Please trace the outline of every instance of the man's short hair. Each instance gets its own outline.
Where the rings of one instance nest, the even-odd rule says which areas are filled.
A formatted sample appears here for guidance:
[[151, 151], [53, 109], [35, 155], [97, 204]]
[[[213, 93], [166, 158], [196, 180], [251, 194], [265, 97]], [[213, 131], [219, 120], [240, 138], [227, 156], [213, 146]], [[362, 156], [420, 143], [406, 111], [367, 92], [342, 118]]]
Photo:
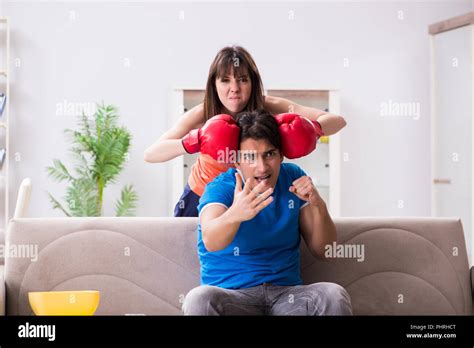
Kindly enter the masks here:
[[236, 121], [240, 128], [241, 129], [239, 139], [239, 148], [241, 142], [249, 138], [256, 140], [265, 139], [282, 153], [282, 143], [278, 124], [274, 116], [270, 113], [264, 110], [258, 110], [256, 111], [244, 111], [236, 115]]

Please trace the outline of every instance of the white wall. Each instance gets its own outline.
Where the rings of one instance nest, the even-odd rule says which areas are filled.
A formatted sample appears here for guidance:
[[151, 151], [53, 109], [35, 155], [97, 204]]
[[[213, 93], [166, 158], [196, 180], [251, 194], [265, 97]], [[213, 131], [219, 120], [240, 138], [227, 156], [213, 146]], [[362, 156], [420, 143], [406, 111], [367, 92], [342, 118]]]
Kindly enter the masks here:
[[[430, 90], [428, 25], [472, 10], [472, 0], [432, 2], [260, 2], [207, 2], [203, 3], [139, 2], [86, 2], [28, 1], [3, 3], [3, 12], [11, 18], [12, 57], [21, 60], [21, 66], [11, 65], [11, 197], [13, 210], [18, 185], [23, 177], [31, 177], [33, 185], [30, 216], [63, 216], [59, 211], [53, 211], [46, 195], [46, 189], [61, 198], [65, 188], [47, 178], [45, 168], [56, 158], [66, 159], [66, 144], [62, 129], [75, 126], [75, 117], [56, 114], [58, 104], [104, 101], [120, 107], [121, 121], [133, 134], [131, 158], [118, 183], [105, 191], [105, 215], [112, 215], [114, 202], [123, 183], [133, 183], [140, 197], [138, 216], [168, 216], [170, 168], [168, 164], [148, 164], [143, 161], [143, 150], [169, 127], [172, 89], [180, 87], [204, 88], [209, 66], [217, 51], [226, 44], [237, 43], [251, 51], [258, 65], [266, 88], [341, 88], [341, 112], [349, 125], [341, 132], [343, 153], [347, 153], [348, 161], [342, 163], [342, 216], [430, 215]], [[381, 116], [381, 103], [390, 101], [419, 103], [420, 116]], [[14, 152], [21, 152], [21, 161], [15, 162]], [[123, 64], [128, 57], [130, 68]]]

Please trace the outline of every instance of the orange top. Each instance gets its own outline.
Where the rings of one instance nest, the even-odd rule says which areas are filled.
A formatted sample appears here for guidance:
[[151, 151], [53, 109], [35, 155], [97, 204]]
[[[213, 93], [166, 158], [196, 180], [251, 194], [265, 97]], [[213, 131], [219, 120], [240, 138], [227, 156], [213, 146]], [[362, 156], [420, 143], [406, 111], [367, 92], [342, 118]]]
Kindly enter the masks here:
[[221, 173], [226, 171], [234, 165], [230, 164], [220, 163], [208, 155], [200, 153], [196, 161], [193, 165], [191, 169], [191, 173], [189, 177], [188, 182], [190, 189], [195, 193], [200, 196], [202, 196], [204, 192], [205, 186]]

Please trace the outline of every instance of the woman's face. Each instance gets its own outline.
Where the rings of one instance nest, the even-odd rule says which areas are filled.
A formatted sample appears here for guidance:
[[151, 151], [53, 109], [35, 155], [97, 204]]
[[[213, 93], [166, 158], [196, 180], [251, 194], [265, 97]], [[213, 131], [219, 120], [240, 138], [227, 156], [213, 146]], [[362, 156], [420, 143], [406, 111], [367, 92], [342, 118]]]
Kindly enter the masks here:
[[242, 111], [243, 111], [250, 98], [252, 86], [251, 81], [247, 73], [245, 75], [233, 77], [235, 76], [232, 68], [225, 76], [217, 77], [215, 81], [219, 99], [225, 108], [227, 113], [233, 116]]

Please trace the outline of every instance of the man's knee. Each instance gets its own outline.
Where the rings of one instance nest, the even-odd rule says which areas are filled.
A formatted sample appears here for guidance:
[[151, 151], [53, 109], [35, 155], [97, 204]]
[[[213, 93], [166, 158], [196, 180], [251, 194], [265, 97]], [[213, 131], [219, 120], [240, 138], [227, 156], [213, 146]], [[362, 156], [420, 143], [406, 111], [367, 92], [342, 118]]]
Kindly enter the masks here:
[[326, 282], [316, 283], [320, 290], [324, 295], [323, 301], [324, 305], [322, 309], [323, 311], [322, 315], [352, 315], [352, 307], [350, 297], [346, 289], [338, 284], [334, 283]]
[[194, 288], [186, 295], [182, 308], [184, 315], [207, 315], [218, 314], [215, 312], [219, 309], [215, 307], [219, 306], [219, 298], [221, 294], [221, 290], [213, 286], [203, 285], [198, 287]]

